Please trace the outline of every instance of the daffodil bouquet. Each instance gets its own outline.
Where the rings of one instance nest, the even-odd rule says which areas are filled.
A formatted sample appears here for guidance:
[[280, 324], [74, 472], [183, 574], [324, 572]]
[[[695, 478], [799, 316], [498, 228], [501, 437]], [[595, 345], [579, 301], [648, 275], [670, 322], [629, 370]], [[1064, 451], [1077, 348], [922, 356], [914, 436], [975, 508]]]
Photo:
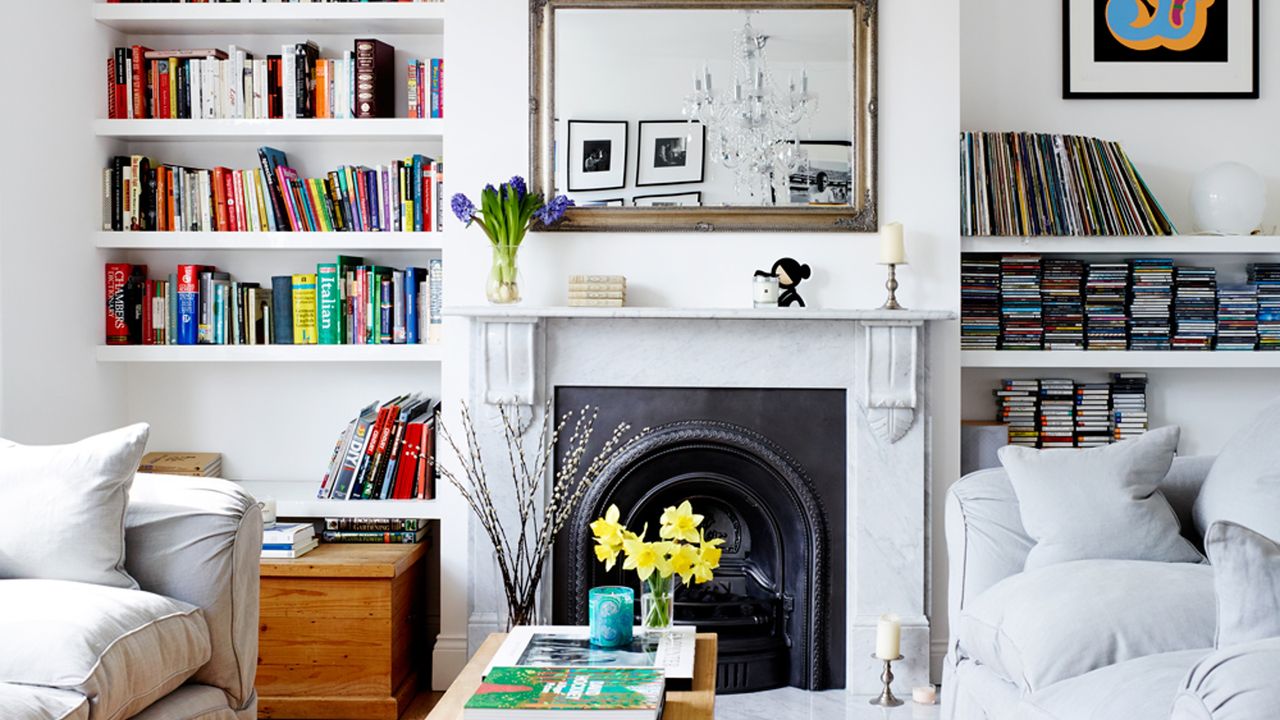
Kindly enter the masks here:
[[694, 513], [690, 502], [686, 500], [679, 505], [665, 508], [660, 518], [659, 540], [646, 541], [647, 523], [638, 535], [619, 523], [620, 512], [616, 505], [611, 505], [604, 516], [591, 523], [590, 527], [596, 541], [595, 555], [611, 571], [620, 555], [624, 555], [623, 570], [634, 570], [645, 587], [645, 594], [642, 600], [642, 621], [645, 628], [664, 629], [672, 624], [674, 577], [686, 583], [704, 583], [713, 579], [713, 572], [720, 564], [722, 539], [707, 539], [701, 524], [705, 516]]

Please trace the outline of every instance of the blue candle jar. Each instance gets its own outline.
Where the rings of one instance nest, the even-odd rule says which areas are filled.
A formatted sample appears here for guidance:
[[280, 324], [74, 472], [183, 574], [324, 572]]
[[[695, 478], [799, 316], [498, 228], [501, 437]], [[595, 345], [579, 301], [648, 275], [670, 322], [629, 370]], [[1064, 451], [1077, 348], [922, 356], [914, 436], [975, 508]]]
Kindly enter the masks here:
[[630, 587], [614, 586], [593, 587], [589, 592], [589, 617], [590, 643], [600, 647], [613, 648], [630, 644], [633, 636], [634, 608], [634, 592]]

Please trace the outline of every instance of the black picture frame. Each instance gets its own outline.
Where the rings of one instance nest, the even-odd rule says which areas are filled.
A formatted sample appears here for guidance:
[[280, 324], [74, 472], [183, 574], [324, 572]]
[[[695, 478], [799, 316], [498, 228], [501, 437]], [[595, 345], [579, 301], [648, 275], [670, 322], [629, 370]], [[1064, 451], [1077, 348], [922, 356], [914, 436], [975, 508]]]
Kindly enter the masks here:
[[651, 207], [651, 205], [646, 205], [642, 206], [637, 204], [637, 200], [669, 197], [696, 196], [696, 206], [701, 206], [702, 200], [702, 191], [687, 191], [685, 192], [652, 194], [644, 195], [637, 195], [632, 198], [632, 207]]
[[[706, 162], [706, 147], [707, 127], [701, 122], [691, 123], [687, 120], [642, 120], [638, 122], [637, 143], [638, 151], [635, 170], [635, 187], [657, 187], [675, 185], [697, 184], [705, 182]], [[645, 126], [650, 125], [671, 125], [674, 124], [685, 125], [696, 124], [701, 130], [700, 151], [697, 156], [698, 167], [696, 179], [680, 180], [663, 180], [652, 182], [642, 182], [641, 177], [646, 161], [643, 155], [645, 144]]]
[[[604, 190], [618, 190], [626, 187], [627, 172], [627, 161], [629, 150], [629, 123], [625, 121], [595, 120], [572, 119], [567, 121], [567, 155], [566, 160], [568, 164], [566, 182], [568, 192], [586, 192]], [[617, 171], [619, 181], [617, 185], [583, 186], [575, 186], [574, 179], [581, 176], [581, 171], [575, 172], [574, 158], [582, 156], [577, 151], [574, 133], [575, 126], [588, 126], [586, 125], [621, 127], [621, 150], [610, 147], [610, 159], [619, 158], [622, 166]], [[610, 173], [614, 172], [611, 168]]]
[[[1100, 91], [1082, 91], [1073, 89], [1072, 49], [1073, 45], [1071, 32], [1073, 3], [1077, 0], [1062, 0], [1062, 31], [1063, 35], [1062, 52], [1062, 86], [1064, 99], [1258, 99], [1260, 95], [1260, 0], [1251, 0], [1253, 23], [1247, 42], [1251, 43], [1251, 56], [1250, 69], [1252, 76], [1252, 86], [1249, 90], [1224, 92], [1195, 90], [1186, 92]], [[1242, 4], [1251, 2], [1249, 0], [1233, 0]]]

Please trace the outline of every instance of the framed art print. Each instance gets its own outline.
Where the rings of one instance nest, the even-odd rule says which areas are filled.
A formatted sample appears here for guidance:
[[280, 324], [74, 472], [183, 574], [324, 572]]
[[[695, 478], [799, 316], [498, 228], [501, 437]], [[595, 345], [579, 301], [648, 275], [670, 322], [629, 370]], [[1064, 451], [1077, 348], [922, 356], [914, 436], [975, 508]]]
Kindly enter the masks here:
[[701, 205], [701, 192], [694, 192], [647, 195], [638, 195], [633, 198], [634, 207], [695, 207]]
[[602, 121], [568, 120], [568, 191], [579, 191], [619, 189], [625, 187], [628, 135], [628, 123], [624, 121]]
[[701, 123], [679, 120], [675, 121], [639, 121], [636, 186], [648, 186], [698, 183], [704, 181], [706, 127]]
[[1259, 0], [1063, 0], [1064, 66], [1064, 98], [1259, 98]]

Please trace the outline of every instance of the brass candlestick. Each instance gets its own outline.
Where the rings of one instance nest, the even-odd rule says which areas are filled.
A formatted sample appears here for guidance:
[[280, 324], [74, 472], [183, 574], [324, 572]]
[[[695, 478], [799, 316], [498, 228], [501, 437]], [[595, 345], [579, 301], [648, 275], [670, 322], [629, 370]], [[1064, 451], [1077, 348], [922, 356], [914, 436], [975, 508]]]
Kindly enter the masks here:
[[[882, 661], [884, 668], [880, 678], [883, 685], [883, 689], [880, 696], [869, 701], [869, 704], [890, 707], [903, 706], [904, 702], [893, 695], [891, 688], [891, 684], [894, 678], [891, 667], [892, 662], [899, 661], [903, 659], [902, 655], [892, 659], [884, 659], [872, 654], [872, 657]], [[892, 294], [890, 300], [892, 302]]]
[[885, 303], [881, 307], [881, 309], [894, 310], [899, 310], [904, 309], [896, 299], [896, 291], [899, 287], [899, 283], [896, 279], [896, 263], [888, 263], [888, 279], [885, 286], [888, 291], [888, 297]]

